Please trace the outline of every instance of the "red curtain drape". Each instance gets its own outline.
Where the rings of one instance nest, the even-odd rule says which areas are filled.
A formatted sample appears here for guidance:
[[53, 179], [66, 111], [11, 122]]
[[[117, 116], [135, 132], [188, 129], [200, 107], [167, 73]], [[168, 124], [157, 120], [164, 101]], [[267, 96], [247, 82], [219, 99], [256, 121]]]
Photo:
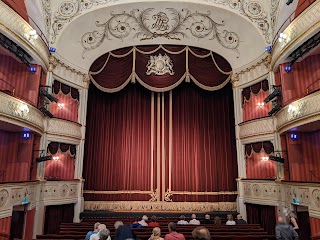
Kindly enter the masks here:
[[263, 151], [259, 153], [258, 154], [254, 153], [249, 157], [246, 158], [246, 172], [247, 178], [264, 179], [268, 179], [275, 178], [276, 176], [276, 163], [273, 161], [269, 160], [265, 160], [262, 158], [270, 156]]
[[71, 223], [73, 222], [74, 210], [74, 204], [72, 203], [73, 204], [58, 205], [46, 206], [45, 216], [44, 233], [45, 234], [59, 234], [60, 228], [61, 223]]
[[305, 181], [320, 182], [320, 161], [317, 160], [320, 158], [320, 151], [319, 147], [320, 141], [320, 131], [316, 131], [314, 132], [303, 132], [295, 133], [298, 135], [298, 139], [294, 140], [290, 140], [290, 133], [286, 133], [286, 140], [288, 152], [288, 157], [290, 172], [290, 180], [297, 181]]
[[[85, 189], [92, 190], [135, 190], [150, 191], [151, 147], [151, 92], [143, 88], [139, 84], [127, 86], [124, 90], [111, 94], [105, 93], [100, 91], [91, 85], [89, 91], [86, 139], [84, 161], [84, 167]], [[128, 194], [112, 194], [108, 195], [88, 194], [84, 194], [86, 200], [149, 200], [150, 196], [147, 194], [132, 195]]]
[[[211, 92], [205, 91], [191, 84], [185, 83], [172, 91], [172, 111], [173, 115], [172, 120], [172, 191], [210, 192], [221, 191], [236, 191], [237, 166], [235, 141], [233, 101], [231, 84], [218, 91]], [[174, 201], [235, 201], [235, 195], [202, 196], [177, 195], [173, 196]]]
[[[5, 218], [1, 218], [0, 221], [0, 233], [5, 234], [3, 235], [8, 235], [8, 236], [10, 235], [11, 221], [12, 218], [11, 217], [7, 217]], [[10, 239], [8, 238], [4, 238], [3, 236], [3, 239]], [[1, 240], [1, 236], [0, 238]]]
[[311, 93], [320, 89], [320, 70], [319, 66], [320, 62], [320, 54], [316, 54], [318, 55], [313, 55], [308, 57], [300, 62], [296, 62], [293, 66], [291, 72], [287, 73], [284, 68], [289, 64], [280, 64], [280, 72], [282, 89], [283, 103], [289, 103], [295, 100], [304, 96], [308, 93]]
[[310, 221], [311, 235], [314, 236], [320, 236], [320, 219], [318, 218], [310, 217], [309, 219]]
[[255, 204], [246, 203], [247, 218], [247, 222], [250, 224], [261, 224], [261, 225], [268, 234], [272, 234], [273, 235], [275, 234], [276, 216], [276, 210], [274, 206], [259, 205]]
[[24, 64], [19, 62], [12, 58], [12, 57], [0, 54], [0, 90], [10, 90], [9, 84], [13, 86], [15, 90], [14, 96], [23, 100], [27, 101], [31, 104], [36, 105], [38, 100], [38, 92], [40, 84], [40, 80], [42, 69], [41, 71], [41, 66], [32, 66], [37, 68], [37, 73], [30, 73], [27, 66]]
[[54, 157], [58, 157], [58, 159], [54, 160], [46, 161], [45, 166], [45, 175], [44, 175], [46, 179], [66, 179], [64, 180], [74, 179], [74, 176], [75, 156], [71, 156], [70, 154], [66, 153], [57, 153], [52, 156]]

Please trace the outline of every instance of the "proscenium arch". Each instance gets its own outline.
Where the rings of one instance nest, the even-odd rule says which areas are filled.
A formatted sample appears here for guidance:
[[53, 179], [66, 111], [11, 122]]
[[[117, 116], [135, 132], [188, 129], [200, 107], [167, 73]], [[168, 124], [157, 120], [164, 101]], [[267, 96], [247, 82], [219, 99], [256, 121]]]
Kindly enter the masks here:
[[[122, 4], [100, 8], [84, 14], [79, 17], [74, 19], [59, 35], [56, 41], [57, 55], [69, 65], [87, 73], [91, 65], [96, 59], [105, 53], [121, 48], [140, 45], [160, 44], [193, 46], [213, 51], [224, 57], [230, 64], [232, 69], [236, 69], [249, 63], [261, 56], [266, 45], [264, 37], [254, 24], [242, 16], [223, 8], [204, 4], [184, 3], [183, 7], [178, 2], [145, 2]], [[180, 24], [178, 31], [172, 31], [177, 25], [173, 24], [172, 19]], [[168, 28], [163, 27], [165, 17], [168, 18]], [[192, 16], [184, 21], [186, 14], [191, 14]], [[148, 29], [140, 26], [142, 21]], [[135, 22], [134, 17], [141, 20], [141, 22]], [[148, 11], [146, 15], [140, 16], [146, 10]], [[162, 19], [159, 24], [158, 18]]]

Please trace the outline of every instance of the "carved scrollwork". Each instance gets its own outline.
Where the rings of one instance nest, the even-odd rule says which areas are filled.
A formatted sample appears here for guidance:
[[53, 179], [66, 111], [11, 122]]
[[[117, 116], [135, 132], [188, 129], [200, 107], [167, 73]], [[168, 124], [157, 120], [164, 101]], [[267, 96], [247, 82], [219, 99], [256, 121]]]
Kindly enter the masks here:
[[252, 189], [253, 195], [257, 196], [261, 196], [262, 192], [261, 186], [257, 184], [254, 184], [252, 187]]
[[152, 198], [148, 201], [153, 202], [159, 201], [158, 200], [158, 189], [155, 190], [155, 191], [149, 194], [151, 197]]
[[0, 207], [4, 206], [7, 202], [9, 197], [9, 194], [7, 190], [4, 189], [0, 191]]
[[62, 185], [61, 185], [59, 190], [60, 196], [64, 197], [68, 195], [69, 191], [69, 186], [65, 184], [64, 184]]
[[316, 190], [313, 190], [312, 194], [312, 198], [315, 205], [319, 208], [320, 208], [320, 190], [318, 189], [314, 189]]
[[164, 197], [164, 201], [168, 202], [172, 202], [172, 199], [171, 198], [173, 195], [169, 189], [167, 189], [167, 191], [165, 193]]
[[238, 53], [238, 47], [240, 43], [239, 36], [234, 32], [229, 31], [223, 28], [225, 24], [223, 20], [220, 24], [211, 18], [211, 12], [202, 13], [197, 11], [193, 12], [187, 9], [177, 10], [172, 8], [168, 8], [163, 12], [159, 12], [152, 8], [148, 8], [144, 10], [134, 9], [129, 12], [111, 13], [111, 17], [104, 23], [96, 22], [97, 30], [85, 33], [81, 38], [81, 42], [83, 49], [83, 57], [85, 52], [98, 48], [106, 39], [110, 40], [117, 39], [121, 40], [130, 36], [132, 38], [137, 38], [141, 41], [145, 40], [149, 40], [160, 37], [176, 40], [178, 41], [185, 37], [193, 37], [199, 39], [203, 38], [216, 39], [221, 46], [227, 49], [233, 50]]

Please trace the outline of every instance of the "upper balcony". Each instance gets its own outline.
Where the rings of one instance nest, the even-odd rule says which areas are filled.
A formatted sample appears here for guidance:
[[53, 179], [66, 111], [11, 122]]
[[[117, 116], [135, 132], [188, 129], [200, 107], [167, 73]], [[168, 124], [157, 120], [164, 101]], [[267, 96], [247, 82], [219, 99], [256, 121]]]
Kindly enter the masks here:
[[[313, 3], [309, 5], [305, 10], [302, 4], [298, 9], [298, 10], [291, 14], [288, 19], [284, 22], [283, 27], [280, 27], [279, 31], [275, 36], [273, 45], [271, 66], [274, 71], [278, 68], [279, 64], [284, 63], [291, 53], [295, 50], [303, 43], [318, 32], [320, 31], [320, 1], [312, 1]], [[285, 37], [279, 41], [280, 33], [285, 34]], [[304, 1], [308, 5], [310, 1]], [[289, 25], [284, 29], [283, 29], [288, 23]], [[301, 13], [301, 8], [303, 10]]]

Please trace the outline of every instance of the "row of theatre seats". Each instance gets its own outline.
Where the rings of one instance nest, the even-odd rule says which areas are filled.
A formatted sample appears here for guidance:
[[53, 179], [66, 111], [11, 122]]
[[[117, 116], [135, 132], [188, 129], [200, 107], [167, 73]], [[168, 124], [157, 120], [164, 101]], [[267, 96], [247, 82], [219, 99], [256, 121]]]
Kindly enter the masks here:
[[[62, 223], [60, 226], [60, 233], [58, 234], [37, 235], [37, 239], [63, 239], [67, 240], [76, 239], [83, 239], [88, 231], [92, 231], [94, 222], [98, 222], [106, 224], [111, 233], [111, 238], [113, 239], [115, 233], [114, 224], [115, 220], [121, 220], [126, 226], [133, 222], [133, 218], [116, 218], [118, 219], [110, 218], [91, 218], [89, 219], [85, 219], [80, 223]], [[222, 225], [218, 226], [214, 225], [205, 225], [205, 227], [209, 229], [211, 236], [213, 240], [228, 240], [246, 240], [244, 239], [253, 240], [274, 240], [275, 236], [269, 234], [258, 224], [246, 224], [244, 225], [240, 225], [230, 226]], [[142, 240], [147, 240], [151, 235], [153, 227], [144, 227], [139, 229], [132, 229], [137, 237]], [[191, 234], [193, 230], [196, 226], [188, 225], [183, 226], [177, 226], [177, 232], [184, 234], [185, 238], [189, 240], [193, 239]], [[169, 232], [167, 226], [169, 222], [176, 222], [180, 219], [161, 219], [157, 221], [160, 225], [162, 238]]]

